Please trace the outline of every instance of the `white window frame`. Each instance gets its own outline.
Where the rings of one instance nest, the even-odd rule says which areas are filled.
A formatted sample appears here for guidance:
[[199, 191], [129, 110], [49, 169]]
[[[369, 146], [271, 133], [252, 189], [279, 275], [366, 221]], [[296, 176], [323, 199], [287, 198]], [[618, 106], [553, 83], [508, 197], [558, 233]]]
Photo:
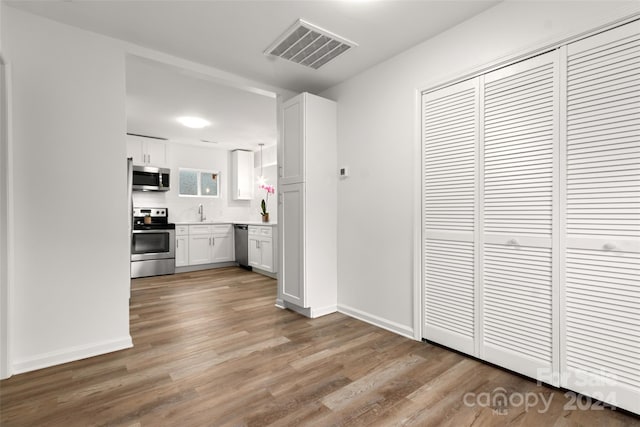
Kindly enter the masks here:
[[[189, 168], [179, 168], [178, 177], [178, 182], [180, 179], [180, 173], [183, 171], [197, 172], [196, 181], [197, 194], [182, 194], [180, 191], [180, 181], [178, 184], [178, 197], [195, 198], [201, 197], [206, 198], [220, 198], [221, 189], [220, 178], [221, 175], [219, 171], [201, 169]], [[201, 180], [202, 174], [217, 174], [217, 194], [215, 195], [201, 194]]]

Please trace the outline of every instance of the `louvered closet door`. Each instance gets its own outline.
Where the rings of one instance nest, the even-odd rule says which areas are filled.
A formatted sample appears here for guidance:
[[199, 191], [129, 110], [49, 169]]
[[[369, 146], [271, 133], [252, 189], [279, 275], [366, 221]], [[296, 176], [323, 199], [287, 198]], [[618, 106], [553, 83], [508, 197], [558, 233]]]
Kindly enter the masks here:
[[554, 289], [557, 285], [554, 267], [554, 218], [557, 208], [557, 185], [554, 181], [558, 130], [558, 83], [557, 52], [552, 52], [486, 74], [484, 83], [483, 202], [482, 312], [481, 357], [486, 360], [538, 379], [542, 369], [548, 372], [556, 361], [554, 343], [557, 337], [554, 325], [555, 308]]
[[423, 332], [424, 337], [455, 349], [475, 355], [475, 264], [474, 236], [476, 213], [476, 157], [478, 138], [478, 79], [474, 79], [423, 95], [423, 233], [425, 321]]
[[640, 414], [640, 22], [636, 22], [568, 45], [566, 163], [566, 270], [564, 276], [562, 363], [564, 386]]

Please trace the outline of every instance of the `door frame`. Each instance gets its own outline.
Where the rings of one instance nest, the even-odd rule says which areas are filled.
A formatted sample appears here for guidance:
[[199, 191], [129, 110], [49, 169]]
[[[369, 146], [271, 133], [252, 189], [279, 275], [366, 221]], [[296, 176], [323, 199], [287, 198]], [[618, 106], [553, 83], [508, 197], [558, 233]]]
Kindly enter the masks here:
[[14, 240], [13, 223], [13, 174], [11, 158], [12, 158], [11, 119], [11, 68], [0, 54], [0, 171], [2, 171], [0, 182], [5, 182], [0, 187], [0, 380], [12, 376], [12, 369], [11, 350], [12, 346], [11, 321], [11, 300], [12, 294], [11, 289], [13, 280], [13, 244]]

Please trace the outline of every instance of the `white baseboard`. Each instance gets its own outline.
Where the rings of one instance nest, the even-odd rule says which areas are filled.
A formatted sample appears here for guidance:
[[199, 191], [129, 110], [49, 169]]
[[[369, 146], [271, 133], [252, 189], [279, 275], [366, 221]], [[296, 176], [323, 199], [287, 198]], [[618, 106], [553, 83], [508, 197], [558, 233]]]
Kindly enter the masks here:
[[133, 347], [132, 338], [129, 336], [115, 340], [83, 346], [78, 346], [39, 355], [32, 358], [16, 362], [12, 364], [12, 374], [18, 374], [70, 362], [108, 353]]
[[310, 311], [310, 317], [313, 318], [319, 317], [333, 313], [337, 311], [337, 306], [335, 305], [331, 305], [331, 306], [316, 308], [311, 308]]
[[339, 312], [354, 318], [361, 320], [365, 322], [408, 338], [415, 340], [413, 328], [393, 322], [372, 314], [364, 312], [355, 308], [339, 304], [337, 308]]
[[259, 274], [275, 279], [277, 279], [277, 273], [272, 273], [265, 270], [260, 269], [255, 267], [252, 267], [252, 271], [258, 274]]
[[203, 264], [188, 266], [175, 267], [175, 273], [191, 272], [209, 269], [221, 268], [234, 266], [238, 266], [238, 262], [221, 262], [219, 263]]
[[[337, 310], [337, 306], [333, 305], [325, 307], [315, 308], [306, 308], [300, 307], [282, 300], [276, 300], [276, 307], [288, 309], [296, 312], [306, 317], [311, 318], [315, 318], [319, 317], [336, 312]], [[277, 305], [280, 303], [281, 305]]]
[[281, 299], [276, 299], [275, 305], [277, 308], [284, 309], [286, 308], [285, 305], [284, 301]]

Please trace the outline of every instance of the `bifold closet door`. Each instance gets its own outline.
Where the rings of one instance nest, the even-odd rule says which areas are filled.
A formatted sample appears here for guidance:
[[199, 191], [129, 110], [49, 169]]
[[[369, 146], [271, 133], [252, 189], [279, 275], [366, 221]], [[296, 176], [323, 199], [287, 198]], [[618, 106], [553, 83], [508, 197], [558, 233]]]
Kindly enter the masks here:
[[474, 241], [476, 214], [476, 174], [478, 135], [478, 78], [422, 95], [423, 121], [422, 125], [423, 179], [423, 277], [425, 305], [423, 337], [469, 354], [475, 354], [476, 314], [475, 307], [476, 267]]
[[562, 328], [562, 386], [640, 414], [640, 20], [631, 23], [569, 45], [567, 49], [567, 106], [566, 159], [566, 239]]
[[484, 78], [483, 129], [482, 238], [481, 332], [480, 357], [488, 361], [535, 378], [555, 367], [557, 347], [557, 284], [554, 239], [557, 235], [557, 152], [559, 108], [558, 91], [558, 52], [551, 52], [486, 74]]

